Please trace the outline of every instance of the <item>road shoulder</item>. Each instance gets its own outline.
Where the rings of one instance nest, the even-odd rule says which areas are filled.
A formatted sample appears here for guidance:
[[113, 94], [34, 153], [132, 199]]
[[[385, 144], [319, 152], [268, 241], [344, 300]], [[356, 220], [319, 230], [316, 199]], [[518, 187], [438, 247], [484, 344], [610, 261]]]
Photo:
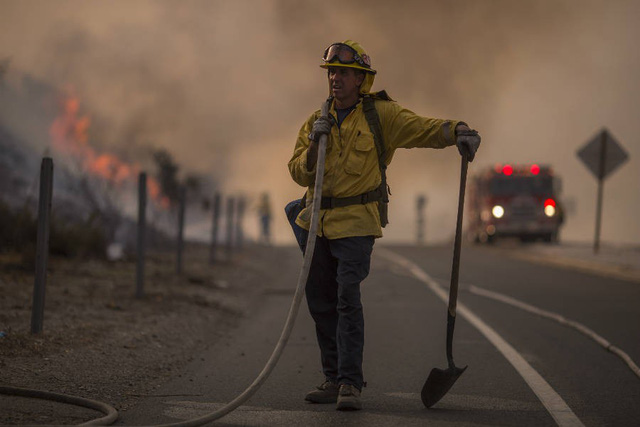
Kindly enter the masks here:
[[527, 261], [564, 268], [568, 268], [592, 274], [634, 282], [640, 284], [640, 247], [634, 246], [601, 246], [599, 253], [595, 254], [590, 246], [583, 244], [568, 244], [552, 245], [534, 244], [532, 245], [523, 245], [516, 250], [499, 248], [510, 257]]

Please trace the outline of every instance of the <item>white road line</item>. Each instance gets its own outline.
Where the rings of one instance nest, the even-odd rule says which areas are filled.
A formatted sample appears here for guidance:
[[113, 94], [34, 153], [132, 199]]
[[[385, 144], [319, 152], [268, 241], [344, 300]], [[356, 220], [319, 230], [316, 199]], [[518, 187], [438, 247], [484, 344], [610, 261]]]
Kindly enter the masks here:
[[[463, 304], [457, 303], [457, 312], [474, 326], [499, 350], [518, 372], [536, 395], [559, 426], [564, 427], [573, 427], [577, 426], [584, 427], [584, 425], [561, 397], [544, 379], [538, 372], [533, 369], [515, 349], [493, 329], [484, 322]], [[379, 248], [376, 253], [409, 270], [416, 278], [424, 283], [440, 298], [447, 304], [448, 300], [448, 293], [423, 270], [415, 264], [402, 256], [384, 248]]]
[[502, 302], [537, 315], [554, 320], [559, 323], [573, 328], [595, 341], [606, 350], [612, 352], [622, 359], [636, 376], [640, 377], [640, 369], [628, 354], [586, 326], [574, 320], [568, 319], [561, 315], [528, 304], [503, 294], [491, 291], [472, 285], [468, 288], [471, 293]]

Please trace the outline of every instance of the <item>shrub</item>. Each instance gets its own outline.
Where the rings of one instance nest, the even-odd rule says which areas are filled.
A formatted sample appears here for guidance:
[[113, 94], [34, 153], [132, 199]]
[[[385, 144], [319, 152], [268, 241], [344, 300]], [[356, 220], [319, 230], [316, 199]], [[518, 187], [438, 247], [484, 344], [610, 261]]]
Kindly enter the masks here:
[[[86, 220], [80, 220], [72, 221], [60, 219], [53, 216], [50, 225], [50, 254], [67, 257], [95, 257], [102, 258], [106, 255], [107, 239], [105, 229], [98, 216], [93, 215]], [[31, 268], [34, 264], [37, 235], [37, 217], [27, 208], [13, 210], [5, 203], [0, 200], [0, 252], [16, 252], [21, 255], [23, 267]]]

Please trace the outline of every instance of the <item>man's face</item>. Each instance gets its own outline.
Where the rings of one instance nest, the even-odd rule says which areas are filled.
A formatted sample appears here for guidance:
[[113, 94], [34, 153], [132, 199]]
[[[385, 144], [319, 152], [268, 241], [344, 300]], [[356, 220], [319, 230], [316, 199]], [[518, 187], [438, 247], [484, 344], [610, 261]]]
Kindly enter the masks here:
[[364, 74], [356, 71], [352, 68], [340, 67], [329, 67], [329, 72], [328, 74], [333, 96], [340, 101], [349, 101], [353, 100], [354, 103], [358, 100], [359, 88], [364, 79]]

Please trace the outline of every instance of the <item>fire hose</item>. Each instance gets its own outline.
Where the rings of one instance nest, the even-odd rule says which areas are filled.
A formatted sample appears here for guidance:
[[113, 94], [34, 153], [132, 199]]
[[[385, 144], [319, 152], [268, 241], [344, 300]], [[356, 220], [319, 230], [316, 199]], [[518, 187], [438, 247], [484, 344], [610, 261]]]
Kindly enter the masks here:
[[[304, 293], [304, 289], [309, 273], [314, 252], [320, 206], [321, 202], [327, 140], [327, 135], [321, 135], [319, 141], [311, 221], [303, 263], [299, 276], [293, 300], [290, 307], [286, 321], [278, 341], [269, 359], [262, 370], [252, 383], [238, 396], [220, 409], [200, 417], [181, 422], [159, 425], [155, 427], [191, 427], [203, 425], [221, 418], [236, 409], [250, 398], [264, 383], [276, 365], [290, 337]], [[111, 425], [118, 417], [116, 410], [110, 406], [103, 403], [78, 397], [34, 390], [0, 386], [0, 394], [15, 395], [23, 397], [39, 398], [59, 401], [102, 411], [106, 416], [79, 425]], [[324, 117], [328, 116], [329, 100], [322, 105], [321, 113]]]

